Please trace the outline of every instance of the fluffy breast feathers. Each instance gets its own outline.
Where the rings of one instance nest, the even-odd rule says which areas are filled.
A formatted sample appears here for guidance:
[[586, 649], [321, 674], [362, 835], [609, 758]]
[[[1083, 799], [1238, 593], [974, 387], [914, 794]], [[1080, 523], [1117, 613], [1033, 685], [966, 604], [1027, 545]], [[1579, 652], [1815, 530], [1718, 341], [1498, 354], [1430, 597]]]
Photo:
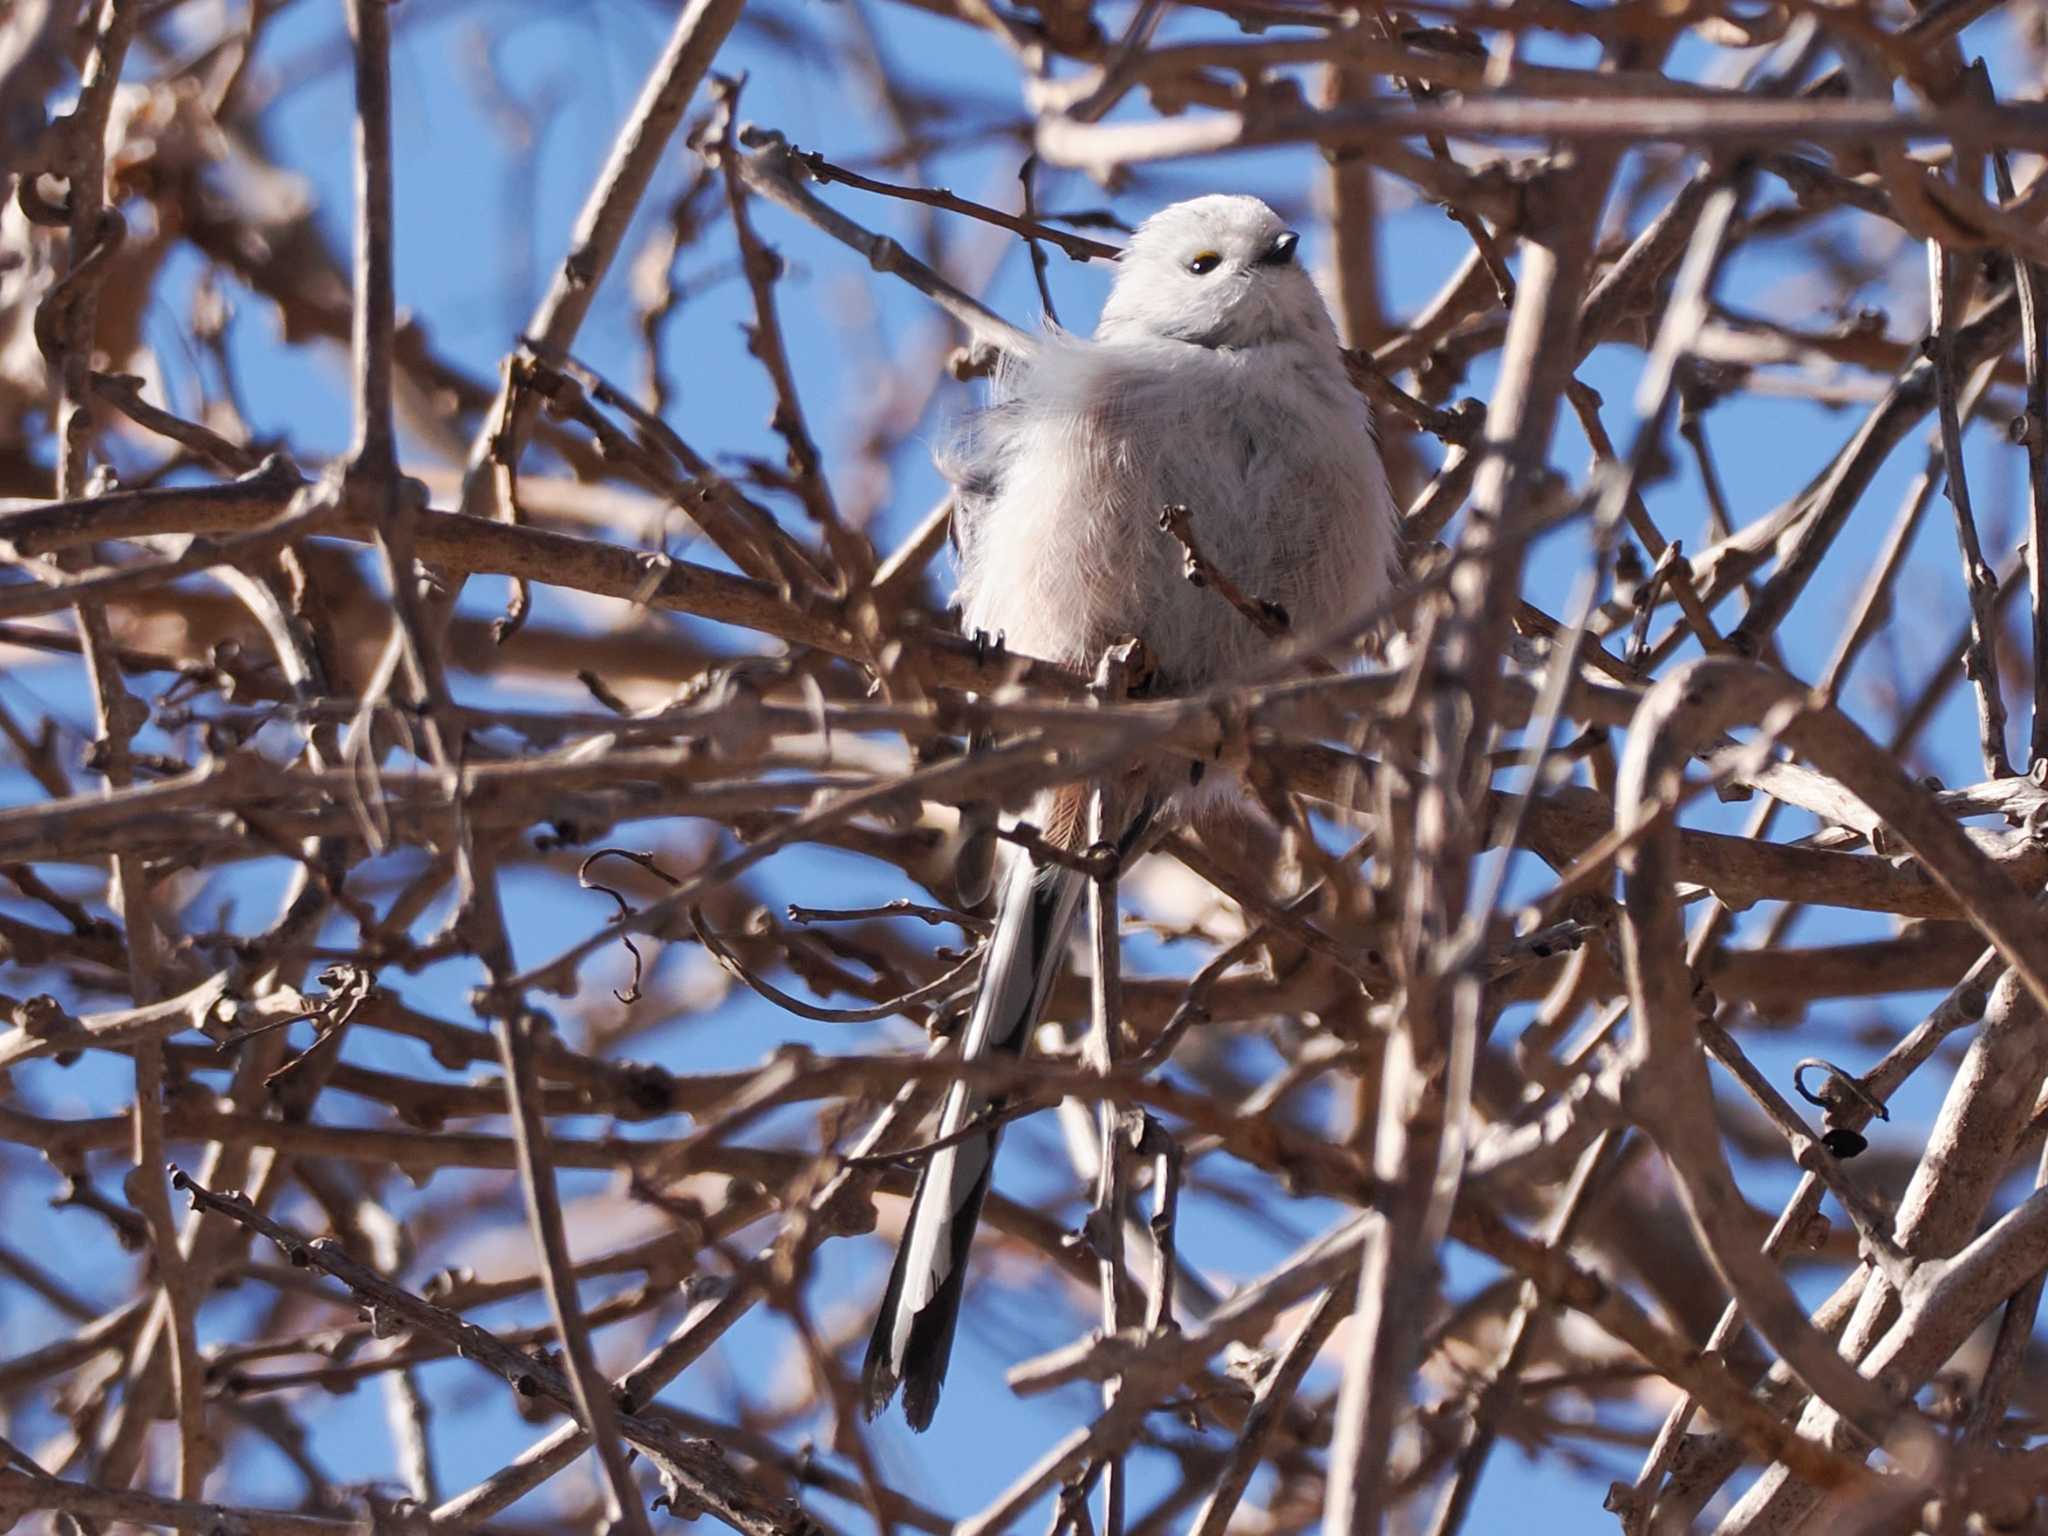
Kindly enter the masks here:
[[961, 559], [959, 595], [965, 631], [999, 635], [1016, 652], [1087, 668], [1103, 646], [1130, 634], [1146, 641], [1170, 686], [1193, 687], [1237, 672], [1270, 644], [1222, 599], [1184, 580], [1180, 545], [1158, 525], [1163, 505], [1186, 505], [1205, 555], [1249, 592], [1285, 607], [1297, 633], [1310, 634], [1367, 611], [1386, 595], [1395, 568], [1396, 517], [1366, 406], [1347, 380], [1334, 339], [1317, 335], [1230, 350], [1172, 340], [1084, 341], [1055, 332], [998, 374], [990, 406], [970, 420], [939, 462], [958, 488], [955, 524]]

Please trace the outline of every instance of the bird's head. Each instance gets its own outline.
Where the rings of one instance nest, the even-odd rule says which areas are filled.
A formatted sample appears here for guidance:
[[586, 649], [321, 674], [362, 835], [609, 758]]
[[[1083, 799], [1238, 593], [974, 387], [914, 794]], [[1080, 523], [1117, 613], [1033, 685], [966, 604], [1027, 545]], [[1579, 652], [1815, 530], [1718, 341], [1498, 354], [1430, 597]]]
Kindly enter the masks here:
[[1119, 261], [1118, 274], [1095, 333], [1099, 339], [1169, 338], [1212, 347], [1242, 347], [1320, 335], [1334, 338], [1334, 328], [1315, 284], [1298, 259], [1298, 237], [1266, 203], [1250, 196], [1211, 195], [1171, 205], [1150, 216], [1135, 232]]

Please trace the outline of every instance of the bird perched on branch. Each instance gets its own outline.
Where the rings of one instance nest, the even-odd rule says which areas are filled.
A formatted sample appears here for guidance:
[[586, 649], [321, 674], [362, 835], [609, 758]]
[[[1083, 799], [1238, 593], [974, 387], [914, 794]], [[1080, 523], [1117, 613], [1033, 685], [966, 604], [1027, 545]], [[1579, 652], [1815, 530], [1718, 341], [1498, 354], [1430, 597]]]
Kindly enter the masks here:
[[[990, 405], [969, 422], [940, 462], [955, 487], [962, 629], [1001, 636], [1010, 650], [1087, 670], [1116, 641], [1136, 637], [1154, 665], [1153, 691], [1186, 692], [1240, 673], [1273, 643], [1252, 620], [1184, 575], [1182, 545], [1160, 525], [1163, 508], [1188, 509], [1177, 521], [1212, 567], [1307, 637], [1369, 613], [1388, 592], [1396, 565], [1396, 513], [1367, 406], [1349, 381], [1330, 313], [1298, 257], [1298, 237], [1259, 199], [1211, 195], [1162, 209], [1133, 234], [1091, 341], [1053, 330], [999, 368]], [[937, 1134], [944, 1146], [925, 1161], [862, 1373], [871, 1416], [903, 1388], [906, 1419], [921, 1431], [933, 1416], [951, 1353], [972, 1233], [989, 1188], [997, 1130], [949, 1141], [994, 1106], [961, 1083], [948, 1094]], [[1000, 880], [997, 914], [963, 1048], [966, 1057], [1021, 1051], [1048, 1001], [1086, 878], [1069, 865], [1014, 853]], [[1156, 809], [1191, 810], [1187, 776], [1156, 769], [1120, 797], [1124, 847]], [[1054, 847], [1078, 850], [1086, 834], [1089, 788], [1074, 784], [1040, 798], [1030, 818]]]

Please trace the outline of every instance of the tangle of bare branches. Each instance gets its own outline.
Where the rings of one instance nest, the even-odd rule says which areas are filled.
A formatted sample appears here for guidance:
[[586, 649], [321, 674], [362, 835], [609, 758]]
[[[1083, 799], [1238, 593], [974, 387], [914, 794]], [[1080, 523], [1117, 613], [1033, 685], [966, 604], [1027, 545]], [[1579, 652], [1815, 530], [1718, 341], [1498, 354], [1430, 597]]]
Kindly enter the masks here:
[[[2048, 265], [2048, 14], [2032, 0], [1833, 5], [1283, 0], [689, 0], [591, 21], [480, 6], [23, 0], [0, 16], [0, 1465], [0, 1525], [243, 1533], [645, 1531], [688, 1518], [765, 1536], [862, 1530], [1078, 1536], [1544, 1528], [1739, 1535], [2048, 1529], [2039, 1304], [2048, 1268], [2048, 402], [2040, 274]], [[1198, 548], [1185, 508], [1159, 508], [1157, 535], [1269, 657], [1257, 674], [1188, 698], [1121, 688], [960, 631], [946, 600], [949, 506], [927, 448], [1043, 317], [1074, 313], [1136, 217], [1178, 196], [1251, 184], [1303, 226], [1406, 509], [1407, 569], [1393, 597], [1313, 634]], [[995, 1122], [1035, 1150], [990, 1198], [952, 1394], [929, 1441], [865, 1418], [855, 1358], [920, 1164]], [[956, 1062], [1002, 838], [1088, 876], [1087, 934], [1024, 1057]], [[1134, 864], [997, 817], [1140, 756], [1176, 757], [1242, 787], [1234, 809], [1160, 833]], [[464, 227], [474, 160], [506, 171], [518, 229]], [[933, 1112], [963, 1074], [998, 1107], [946, 1139]]]

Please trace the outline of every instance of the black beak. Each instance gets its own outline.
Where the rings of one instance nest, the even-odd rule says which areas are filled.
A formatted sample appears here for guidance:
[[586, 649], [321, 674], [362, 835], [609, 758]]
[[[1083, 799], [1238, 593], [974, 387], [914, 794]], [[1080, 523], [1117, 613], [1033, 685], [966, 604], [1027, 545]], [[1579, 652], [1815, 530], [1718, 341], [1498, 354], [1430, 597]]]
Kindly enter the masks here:
[[1289, 264], [1293, 261], [1299, 241], [1299, 235], [1293, 231], [1285, 231], [1277, 238], [1264, 256], [1259, 259], [1259, 265], [1276, 267]]

